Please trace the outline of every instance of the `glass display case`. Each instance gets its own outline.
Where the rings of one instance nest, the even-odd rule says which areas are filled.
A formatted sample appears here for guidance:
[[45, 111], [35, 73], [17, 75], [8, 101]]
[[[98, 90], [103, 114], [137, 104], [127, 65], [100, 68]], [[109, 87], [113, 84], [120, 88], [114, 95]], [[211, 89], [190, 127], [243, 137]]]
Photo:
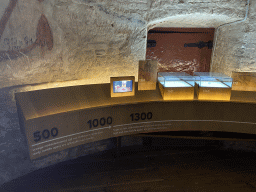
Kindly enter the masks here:
[[198, 100], [230, 100], [231, 95], [232, 83], [232, 78], [226, 75], [220, 73], [210, 72], [195, 72], [194, 74], [196, 85], [196, 91]]
[[184, 72], [159, 72], [158, 75], [158, 81], [161, 94], [164, 100], [192, 100], [194, 99], [194, 95], [195, 77], [191, 76]]

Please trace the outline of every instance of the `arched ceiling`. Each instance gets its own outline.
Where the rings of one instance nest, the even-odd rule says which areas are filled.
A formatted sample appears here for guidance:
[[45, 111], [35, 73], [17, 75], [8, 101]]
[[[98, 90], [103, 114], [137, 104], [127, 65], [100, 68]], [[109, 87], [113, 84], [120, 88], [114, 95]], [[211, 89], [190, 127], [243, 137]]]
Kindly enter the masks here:
[[[231, 1], [208, 0], [203, 2], [192, 0], [144, 0], [140, 1], [130, 0], [58, 0], [53, 1], [47, 0], [5, 0], [0, 2], [0, 22], [6, 21], [6, 25], [2, 25], [2, 35], [0, 41], [0, 88], [18, 85], [36, 84], [69, 81], [74, 80], [85, 80], [89, 83], [100, 83], [109, 82], [109, 76], [135, 75], [137, 79], [138, 61], [145, 59], [147, 30], [153, 27], [217, 27], [222, 24], [244, 19], [246, 8], [246, 1], [235, 0]], [[12, 10], [6, 15], [10, 16], [4, 16], [8, 7]]]

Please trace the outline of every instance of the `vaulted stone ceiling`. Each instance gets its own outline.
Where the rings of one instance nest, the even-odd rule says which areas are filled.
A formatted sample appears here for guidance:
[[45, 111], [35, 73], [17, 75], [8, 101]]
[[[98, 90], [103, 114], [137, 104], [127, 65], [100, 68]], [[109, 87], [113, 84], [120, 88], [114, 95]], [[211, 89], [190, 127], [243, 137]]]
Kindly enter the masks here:
[[[64, 81], [84, 79], [86, 83], [96, 83], [109, 82], [109, 76], [137, 75], [138, 60], [145, 60], [147, 32], [150, 28], [157, 27], [217, 27], [225, 23], [228, 23], [244, 19], [246, 12], [246, 1], [237, 0], [233, 1], [211, 0], [203, 1], [193, 0], [84, 0], [3, 0], [0, 7], [1, 28], [0, 51], [0, 87], [4, 87], [16, 85], [21, 85]], [[11, 11], [7, 15], [5, 14], [8, 7]]]

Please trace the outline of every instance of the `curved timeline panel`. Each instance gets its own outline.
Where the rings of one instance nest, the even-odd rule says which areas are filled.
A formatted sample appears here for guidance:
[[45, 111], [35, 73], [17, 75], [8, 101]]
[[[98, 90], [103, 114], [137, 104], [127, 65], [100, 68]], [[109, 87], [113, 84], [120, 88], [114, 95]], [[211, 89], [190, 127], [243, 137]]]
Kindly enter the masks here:
[[[152, 91], [144, 91], [136, 93], [136, 97], [114, 98], [110, 98], [109, 84], [96, 85], [70, 87], [46, 90], [42, 90], [16, 94], [17, 105], [20, 119], [21, 131], [26, 136], [31, 160], [59, 151], [83, 144], [114, 137], [148, 132], [165, 131], [191, 130], [236, 132], [256, 134], [256, 104], [253, 103], [237, 102], [239, 97], [243, 97], [243, 93], [238, 92], [233, 94], [233, 101], [229, 102], [189, 101], [164, 101], [161, 97], [159, 89]], [[94, 93], [88, 91], [92, 86], [96, 89]], [[96, 95], [101, 91], [97, 99]]]

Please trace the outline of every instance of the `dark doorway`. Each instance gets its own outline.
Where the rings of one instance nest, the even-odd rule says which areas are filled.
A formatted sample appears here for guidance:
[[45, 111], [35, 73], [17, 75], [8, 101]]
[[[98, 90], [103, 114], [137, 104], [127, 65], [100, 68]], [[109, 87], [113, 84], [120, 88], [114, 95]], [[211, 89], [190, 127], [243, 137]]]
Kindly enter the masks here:
[[148, 41], [146, 55], [146, 59], [158, 60], [158, 72], [186, 72], [192, 75], [194, 71], [195, 72], [210, 72], [211, 53], [212, 55], [214, 33], [215, 29], [213, 28], [155, 28], [148, 31]]

